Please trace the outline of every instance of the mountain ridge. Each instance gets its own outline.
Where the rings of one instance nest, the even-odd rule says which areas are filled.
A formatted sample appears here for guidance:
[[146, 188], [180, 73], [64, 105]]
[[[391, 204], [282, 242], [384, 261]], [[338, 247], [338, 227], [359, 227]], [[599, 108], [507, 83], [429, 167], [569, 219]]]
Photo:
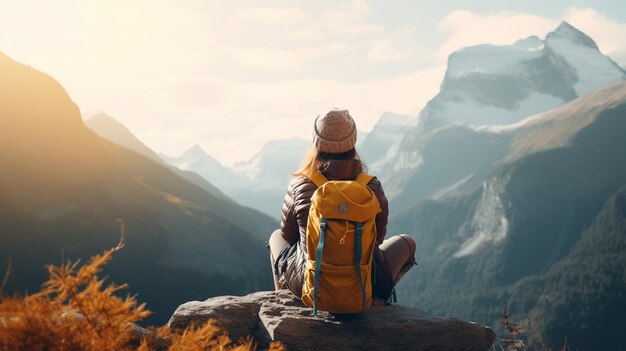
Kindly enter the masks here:
[[[493, 168], [480, 189], [435, 200], [427, 200], [392, 218], [390, 232], [410, 233], [421, 244], [416, 255], [424, 272], [418, 277], [409, 274], [398, 287], [399, 297], [432, 313], [451, 315], [495, 325], [499, 306], [515, 307], [515, 313], [525, 319], [535, 342], [546, 340], [553, 344], [561, 343], [564, 334], [568, 336], [568, 344], [583, 349], [593, 349], [597, 344], [598, 320], [608, 323], [618, 323], [619, 317], [607, 310], [595, 310], [594, 306], [615, 300], [614, 292], [626, 288], [614, 274], [626, 271], [624, 260], [608, 264], [604, 257], [612, 257], [621, 246], [607, 245], [596, 227], [615, 222], [609, 241], [623, 241], [626, 232], [614, 229], [623, 227], [623, 212], [606, 212], [606, 207], [615, 208], [615, 199], [623, 199], [623, 190], [626, 185], [626, 145], [622, 134], [626, 127], [626, 81], [587, 95], [558, 108], [549, 114], [561, 117], [546, 120], [567, 129], [572, 119], [583, 118], [589, 122], [577, 125], [566, 143], [520, 155]], [[604, 349], [617, 349], [620, 340], [614, 329], [602, 330]], [[593, 248], [585, 248], [586, 257], [570, 255], [583, 248], [590, 231], [594, 233]], [[556, 303], [553, 296], [558, 290], [563, 301], [575, 301], [576, 306], [587, 313], [572, 312], [573, 305]], [[595, 284], [610, 287], [606, 294], [595, 292]], [[598, 282], [583, 279], [592, 275], [598, 271]], [[575, 114], [571, 114], [573, 105], [586, 106]], [[593, 221], [602, 216], [608, 219], [604, 222]], [[594, 262], [593, 268], [585, 266], [585, 262]], [[430, 301], [426, 309], [422, 301]], [[600, 96], [605, 100], [595, 101]]]
[[[167, 163], [167, 161], [146, 146], [138, 139], [123, 125], [104, 113], [92, 117], [98, 117], [97, 123], [90, 123], [91, 119], [85, 122], [86, 126], [91, 129], [103, 138], [128, 149], [136, 152], [149, 158], [166, 167], [171, 171], [193, 184], [201, 188], [216, 197], [225, 200], [218, 208], [214, 209], [219, 215], [234, 223], [237, 223], [265, 242], [267, 236], [267, 232], [258, 230], [259, 227], [268, 230], [278, 226], [277, 222], [271, 218], [252, 208], [241, 205], [229, 197], [223, 192], [199, 174], [192, 171], [180, 169]], [[205, 155], [209, 159], [213, 159], [197, 144], [191, 148], [189, 153], [192, 159]]]
[[301, 138], [277, 139], [268, 142], [249, 160], [236, 163], [233, 167], [225, 167], [217, 160], [208, 154], [198, 145], [193, 146], [186, 150], [178, 157], [160, 156], [169, 164], [180, 169], [193, 171], [212, 182], [232, 199], [241, 204], [257, 210], [271, 217], [276, 218], [280, 217], [280, 210], [288, 182], [291, 178], [291, 173], [297, 169], [310, 143]]
[[138, 139], [123, 125], [112, 117], [103, 112], [98, 112], [84, 121], [85, 126], [100, 136], [116, 144], [123, 146], [155, 161], [162, 164], [163, 162], [157, 154]]
[[[394, 208], [403, 211], [425, 198], [460, 191], [471, 191], [482, 182], [488, 169], [507, 159], [512, 154], [520, 153], [524, 145], [514, 134], [515, 126], [523, 125], [522, 121], [533, 116], [539, 116], [566, 103], [606, 86], [624, 81], [626, 73], [594, 47], [588, 36], [566, 23], [562, 23], [557, 29], [547, 35], [545, 40], [534, 37], [519, 40], [512, 45], [498, 46], [486, 44], [464, 48], [450, 55], [448, 68], [440, 91], [420, 113], [416, 127], [408, 128], [402, 133], [396, 158], [376, 166], [384, 172], [377, 175], [382, 179]], [[516, 143], [518, 149], [512, 152], [508, 151], [510, 143]], [[569, 42], [582, 43], [575, 46]]]
[[[179, 176], [165, 166], [126, 148], [107, 141], [85, 127], [78, 108], [59, 83], [49, 76], [0, 54], [0, 75], [5, 78], [0, 83], [0, 128], [5, 136], [0, 141], [0, 177], [0, 237], [0, 263], [12, 257], [18, 291], [36, 291], [45, 274], [44, 264], [58, 260], [61, 249], [68, 258], [88, 257], [114, 245], [120, 239], [115, 220], [123, 217], [126, 224], [126, 247], [105, 270], [113, 281], [129, 282], [131, 292], [139, 291], [142, 298], [155, 313], [146, 323], [154, 323], [163, 318], [181, 301], [226, 293], [243, 293], [271, 287], [271, 273], [267, 264], [267, 253], [259, 233], [266, 235], [277, 226], [274, 221], [255, 221], [257, 236], [242, 225], [249, 216], [230, 202], [215, 196]], [[225, 212], [237, 210], [239, 220], [231, 221], [224, 217]], [[178, 284], [185, 284], [186, 289], [179, 289]]]

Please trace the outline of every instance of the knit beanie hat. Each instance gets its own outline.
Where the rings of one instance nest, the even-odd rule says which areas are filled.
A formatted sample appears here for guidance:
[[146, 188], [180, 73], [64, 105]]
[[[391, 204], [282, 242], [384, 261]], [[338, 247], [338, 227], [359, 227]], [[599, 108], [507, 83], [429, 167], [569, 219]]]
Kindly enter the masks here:
[[355, 145], [357, 137], [356, 125], [348, 110], [332, 110], [322, 117], [318, 116], [315, 120], [314, 124], [313, 141], [313, 145], [320, 151], [330, 153], [342, 153], [351, 150]]

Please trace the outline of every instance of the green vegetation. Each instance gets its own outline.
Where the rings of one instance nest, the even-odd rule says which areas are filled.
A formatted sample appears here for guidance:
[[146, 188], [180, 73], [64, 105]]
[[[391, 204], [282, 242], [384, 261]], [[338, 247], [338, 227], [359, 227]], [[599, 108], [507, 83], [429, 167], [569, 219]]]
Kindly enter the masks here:
[[430, 199], [395, 217], [390, 232], [412, 233], [418, 245], [417, 259], [420, 264], [417, 270], [407, 275], [398, 287], [399, 300], [429, 313], [472, 320], [493, 326], [499, 326], [497, 317], [502, 307], [524, 317], [519, 323], [528, 327], [527, 335], [530, 345], [562, 345], [565, 337], [573, 349], [620, 349], [623, 318], [619, 313], [625, 310], [626, 272], [626, 141], [622, 134], [626, 128], [626, 104], [602, 112], [593, 123], [581, 130], [567, 146], [530, 155], [495, 169], [487, 180], [493, 184], [502, 184], [493, 194], [502, 205], [501, 213], [508, 221], [506, 236], [499, 240], [488, 241], [471, 254], [458, 258], [455, 254], [466, 240], [485, 228], [473, 219], [481, 213], [478, 204], [486, 195], [479, 189], [472, 193], [435, 201]]

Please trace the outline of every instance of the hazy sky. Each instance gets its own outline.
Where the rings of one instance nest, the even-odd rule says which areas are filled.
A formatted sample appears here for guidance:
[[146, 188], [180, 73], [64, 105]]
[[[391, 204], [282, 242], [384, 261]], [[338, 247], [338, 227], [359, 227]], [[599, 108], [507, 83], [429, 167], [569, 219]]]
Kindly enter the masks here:
[[622, 1], [407, 1], [299, 1], [107, 0], [0, 0], [0, 50], [17, 60], [48, 73], [60, 81], [83, 112], [101, 110], [116, 118], [155, 151], [175, 155], [196, 143], [225, 164], [248, 159], [268, 140], [298, 136], [309, 140], [314, 117], [334, 107], [349, 109], [361, 130], [369, 131], [384, 111], [416, 116], [425, 103], [436, 94], [444, 73], [447, 56], [457, 48], [480, 43], [507, 44], [531, 35], [543, 36], [566, 20], [592, 37], [603, 51], [624, 67], [626, 60], [626, 2]]

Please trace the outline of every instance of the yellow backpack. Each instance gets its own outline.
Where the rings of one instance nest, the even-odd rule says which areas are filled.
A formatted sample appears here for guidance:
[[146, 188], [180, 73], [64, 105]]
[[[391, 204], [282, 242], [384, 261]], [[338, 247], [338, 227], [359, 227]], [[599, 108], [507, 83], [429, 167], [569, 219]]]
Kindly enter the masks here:
[[375, 216], [381, 211], [379, 203], [375, 195], [367, 185], [373, 176], [361, 173], [354, 181], [329, 181], [321, 173], [317, 173], [310, 179], [319, 187], [312, 196], [306, 232], [308, 256], [304, 277], [302, 300], [306, 305], [313, 308], [313, 314], [317, 315], [318, 309], [335, 313], [363, 313], [369, 309], [372, 299], [372, 287], [371, 278], [373, 254], [376, 238]]

